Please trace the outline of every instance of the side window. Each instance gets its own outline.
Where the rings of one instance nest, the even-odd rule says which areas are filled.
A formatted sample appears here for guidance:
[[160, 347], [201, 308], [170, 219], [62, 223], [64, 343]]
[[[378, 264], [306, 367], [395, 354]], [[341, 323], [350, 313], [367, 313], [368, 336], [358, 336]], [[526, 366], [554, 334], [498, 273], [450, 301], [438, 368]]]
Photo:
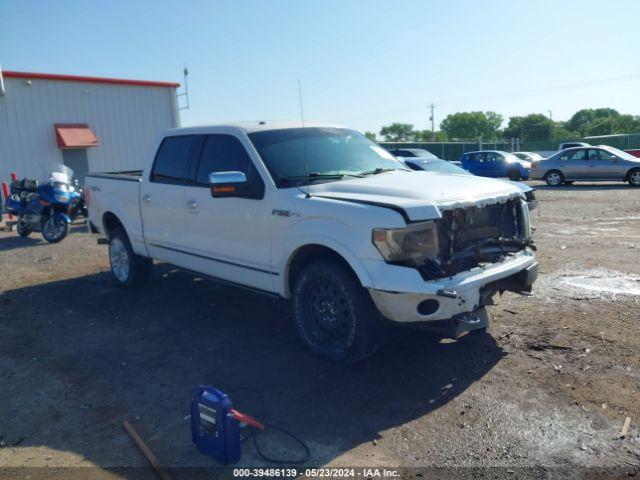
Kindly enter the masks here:
[[594, 149], [589, 149], [587, 155], [588, 160], [591, 161], [597, 161], [599, 160], [598, 151]]
[[582, 149], [572, 152], [570, 158], [571, 161], [583, 161], [587, 159], [587, 150]]
[[617, 157], [613, 154], [605, 150], [598, 150], [599, 159], [601, 160], [608, 161], [612, 161], [616, 159]]
[[406, 162], [406, 164], [409, 168], [415, 171], [419, 171], [423, 169], [421, 168], [413, 162], [409, 161]]
[[258, 174], [245, 148], [235, 136], [221, 134], [219, 135], [208, 135], [203, 146], [202, 152], [196, 175], [196, 183], [207, 185], [209, 184], [209, 174], [213, 172], [238, 171], [246, 174], [248, 182], [258, 178]]
[[490, 152], [485, 154], [485, 162], [495, 163], [495, 162], [499, 161], [498, 155], [492, 152]]
[[186, 135], [182, 136], [168, 137], [164, 139], [159, 148], [155, 158], [150, 178], [152, 182], [160, 183], [179, 184], [184, 184], [186, 180], [186, 172], [189, 161], [194, 152], [197, 143], [195, 135]]

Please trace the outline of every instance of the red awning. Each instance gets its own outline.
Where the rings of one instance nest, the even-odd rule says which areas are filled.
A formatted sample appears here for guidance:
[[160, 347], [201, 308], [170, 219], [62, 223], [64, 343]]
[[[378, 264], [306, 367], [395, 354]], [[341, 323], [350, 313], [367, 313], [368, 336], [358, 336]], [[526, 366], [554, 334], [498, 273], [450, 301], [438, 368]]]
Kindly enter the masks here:
[[87, 124], [55, 124], [56, 139], [58, 147], [62, 149], [71, 148], [84, 148], [96, 146], [100, 144], [94, 133]]

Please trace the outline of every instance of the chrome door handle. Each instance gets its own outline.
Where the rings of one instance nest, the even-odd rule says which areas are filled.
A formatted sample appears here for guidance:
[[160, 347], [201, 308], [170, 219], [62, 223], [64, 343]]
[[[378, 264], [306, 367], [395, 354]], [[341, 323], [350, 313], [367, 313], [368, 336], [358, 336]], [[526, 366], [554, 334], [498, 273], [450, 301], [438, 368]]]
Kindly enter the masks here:
[[191, 210], [196, 210], [198, 206], [197, 202], [193, 200], [187, 202], [187, 207]]
[[143, 201], [146, 203], [151, 203], [151, 196], [147, 194], [143, 196]]

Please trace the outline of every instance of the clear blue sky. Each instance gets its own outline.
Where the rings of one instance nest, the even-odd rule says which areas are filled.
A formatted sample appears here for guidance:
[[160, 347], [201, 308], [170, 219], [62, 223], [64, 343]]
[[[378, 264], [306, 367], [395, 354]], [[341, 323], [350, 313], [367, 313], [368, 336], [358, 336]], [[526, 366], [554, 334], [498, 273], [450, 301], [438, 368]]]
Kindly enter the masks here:
[[435, 102], [437, 124], [448, 112], [491, 109], [505, 116], [552, 110], [554, 119], [565, 120], [579, 108], [606, 106], [628, 113], [640, 114], [640, 1], [428, 1], [424, 0], [366, 1], [345, 0], [267, 1], [218, 0], [202, 1], [54, 1], [0, 0], [0, 63], [4, 69], [57, 73], [180, 81], [182, 66], [188, 64], [191, 110], [181, 112], [183, 125], [242, 120], [299, 118], [297, 79], [302, 79], [305, 118], [344, 123], [362, 130], [378, 131], [381, 126], [395, 121], [412, 123], [418, 128], [428, 128], [426, 104]]

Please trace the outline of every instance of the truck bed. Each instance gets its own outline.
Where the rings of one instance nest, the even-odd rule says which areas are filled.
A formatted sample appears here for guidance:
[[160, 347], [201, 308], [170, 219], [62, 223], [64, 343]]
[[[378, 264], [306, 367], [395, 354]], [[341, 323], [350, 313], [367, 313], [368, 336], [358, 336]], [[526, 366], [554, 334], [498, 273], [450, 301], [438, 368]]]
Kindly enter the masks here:
[[133, 171], [105, 172], [88, 173], [85, 177], [85, 187], [88, 194], [89, 219], [94, 228], [104, 235], [105, 222], [110, 217], [116, 217], [123, 226], [128, 235], [135, 252], [139, 254], [146, 254], [146, 248], [143, 235], [139, 199], [139, 192], [143, 174], [141, 170]]

